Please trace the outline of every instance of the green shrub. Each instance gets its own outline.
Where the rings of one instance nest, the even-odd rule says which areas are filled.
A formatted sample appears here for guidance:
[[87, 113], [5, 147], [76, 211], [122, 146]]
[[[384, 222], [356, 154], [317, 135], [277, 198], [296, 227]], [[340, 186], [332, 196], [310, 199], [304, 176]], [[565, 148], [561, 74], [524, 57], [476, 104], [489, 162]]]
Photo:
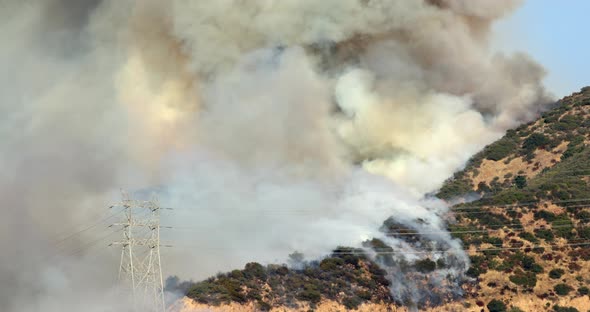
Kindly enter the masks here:
[[562, 307], [558, 305], [556, 305], [553, 307], [553, 311], [556, 312], [579, 312], [579, 310], [573, 307]]
[[521, 202], [527, 202], [534, 201], [533, 195], [529, 192], [524, 190], [516, 189], [504, 189], [504, 191], [502, 186], [498, 186], [494, 192], [498, 194], [492, 198], [487, 199], [487, 203], [494, 205], [500, 205], [511, 204]]
[[538, 265], [535, 261], [533, 257], [527, 256], [520, 252], [517, 252], [512, 255], [506, 260], [505, 261], [506, 263], [512, 266], [516, 265], [520, 265], [525, 271], [527, 271], [535, 273], [540, 273], [543, 271], [542, 267]]
[[558, 114], [551, 114], [544, 118], [544, 122], [547, 123], [547, 124], [556, 122], [559, 119], [560, 115]]
[[506, 306], [502, 301], [496, 299], [492, 299], [487, 305], [488, 310], [491, 312], [505, 312], [507, 311], [507, 307]]
[[561, 296], [565, 296], [569, 294], [573, 289], [572, 287], [566, 284], [560, 283], [562, 284], [557, 284], [554, 288], [555, 293]]
[[428, 258], [422, 260], [416, 261], [415, 266], [416, 270], [423, 273], [428, 273], [434, 271], [436, 268], [436, 262], [435, 262]]
[[[373, 240], [363, 242], [363, 247], [369, 247], [378, 252], [385, 252], [382, 254], [378, 254], [376, 257], [377, 262], [389, 267], [392, 267], [396, 265], [396, 263], [393, 258], [392, 254], [385, 254], [388, 252], [393, 252], [393, 248], [389, 246], [381, 240], [376, 238], [371, 239]], [[398, 233], [404, 233], [411, 232], [404, 229], [403, 230], [398, 227], [392, 224], [388, 224], [388, 221], [385, 221], [383, 226], [385, 230], [391, 233], [397, 232]]]
[[578, 234], [579, 237], [585, 239], [590, 239], [590, 227], [581, 227], [576, 230]]
[[526, 187], [527, 186], [527, 182], [526, 177], [522, 175], [519, 175], [514, 178], [514, 183], [517, 188], [522, 189]]
[[586, 295], [590, 294], [590, 289], [588, 287], [584, 286], [581, 286], [583, 287], [578, 288], [578, 293], [581, 295]]
[[562, 269], [552, 269], [549, 273], [549, 277], [552, 279], [558, 279], [562, 277], [562, 275], [566, 272]]
[[495, 246], [502, 246], [503, 242], [503, 240], [501, 238], [497, 237], [487, 237], [485, 240], [485, 242]]
[[240, 280], [244, 278], [242, 271], [238, 270], [234, 270], [229, 273], [230, 277], [234, 279]]
[[334, 270], [336, 269], [344, 264], [344, 260], [340, 258], [326, 258], [320, 262], [320, 268], [324, 271], [329, 271]]
[[537, 283], [536, 274], [533, 272], [524, 272], [521, 270], [517, 270], [514, 275], [509, 276], [509, 280], [515, 284], [525, 287], [533, 288], [536, 284]]
[[473, 191], [469, 181], [465, 179], [453, 178], [446, 181], [441, 188], [437, 196], [442, 199], [449, 199], [467, 194]]
[[538, 133], [534, 133], [524, 140], [523, 145], [523, 149], [527, 152], [531, 152], [550, 143], [550, 141], [544, 134]]
[[543, 267], [538, 264], [534, 263], [528, 270], [531, 272], [536, 273], [543, 273], [544, 271]]
[[259, 302], [258, 300], [258, 306], [261, 312], [262, 311], [270, 311], [272, 309], [272, 305], [271, 305], [268, 303], [260, 300]]
[[538, 239], [530, 232], [521, 232], [520, 234], [519, 232], [519, 237], [530, 242], [534, 243], [538, 243]]
[[311, 284], [305, 284], [304, 286], [304, 290], [300, 291], [297, 296], [297, 298], [301, 300], [306, 301], [313, 303], [318, 303], [321, 299], [321, 294], [317, 289], [315, 285]]
[[229, 300], [231, 301], [242, 302], [246, 302], [246, 297], [245, 295], [241, 293], [241, 286], [239, 282], [232, 280], [228, 278], [223, 278], [219, 279], [219, 285], [223, 288], [219, 290], [222, 291], [220, 292], [227, 295]]
[[265, 280], [266, 278], [266, 272], [264, 267], [260, 264], [255, 262], [251, 262], [246, 264], [243, 273], [246, 278], [257, 278], [261, 280]]
[[534, 215], [535, 219], [543, 219], [548, 222], [552, 222], [552, 221], [556, 220], [556, 215], [553, 213], [546, 210], [538, 210], [534, 212]]
[[498, 161], [506, 157], [516, 149], [517, 143], [513, 140], [507, 137], [505, 137], [500, 140], [486, 147], [484, 151], [485, 157], [487, 159], [495, 161]]
[[343, 300], [343, 304], [347, 309], [348, 310], [355, 310], [362, 304], [362, 300], [358, 297], [354, 296], [352, 297], [346, 298]]
[[569, 158], [582, 151], [583, 149], [583, 147], [574, 146], [568, 145], [568, 146], [565, 152], [561, 155], [561, 161], [563, 161]]
[[570, 131], [574, 130], [580, 126], [583, 121], [583, 117], [575, 115], [565, 115], [557, 122], [552, 125], [552, 129], [559, 131]]
[[557, 217], [552, 223], [553, 230], [558, 237], [562, 237], [567, 239], [571, 239], [574, 235], [572, 231], [573, 229], [573, 224], [571, 220], [564, 214], [558, 216]]
[[480, 224], [482, 224], [486, 226], [495, 228], [499, 228], [506, 224], [511, 222], [504, 215], [492, 213], [483, 213], [480, 211], [471, 211], [465, 213], [465, 216], [473, 220], [478, 220]]
[[569, 140], [570, 142], [569, 144], [573, 146], [575, 146], [583, 144], [586, 138], [582, 135], [577, 135]]
[[532, 133], [529, 131], [524, 129], [518, 132], [517, 133], [518, 136], [522, 138], [529, 136]]
[[550, 242], [554, 240], [554, 236], [551, 230], [545, 229], [538, 229], [534, 231], [537, 238], [543, 239], [548, 242]]
[[[551, 138], [548, 144], [547, 143], [547, 148], [548, 150], [552, 150], [554, 149], [562, 143], [562, 139], [561, 138], [556, 136], [556, 137]], [[551, 133], [551, 129], [550, 131], [545, 131], [546, 134], [553, 134]]]
[[481, 256], [470, 256], [470, 260], [471, 264], [470, 268], [467, 270], [466, 274], [471, 277], [475, 278], [482, 274], [486, 272], [486, 270], [483, 266], [484, 260], [485, 262], [485, 257]]

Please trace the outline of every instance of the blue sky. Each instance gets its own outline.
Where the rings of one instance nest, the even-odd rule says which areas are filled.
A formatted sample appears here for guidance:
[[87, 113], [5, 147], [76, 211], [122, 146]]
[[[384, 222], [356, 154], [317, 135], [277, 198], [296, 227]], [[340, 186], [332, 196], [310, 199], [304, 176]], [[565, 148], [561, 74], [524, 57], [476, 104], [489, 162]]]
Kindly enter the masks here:
[[498, 37], [495, 43], [499, 50], [508, 51], [517, 50], [527, 52], [547, 69], [548, 75], [545, 81], [547, 88], [559, 97], [578, 91], [581, 87], [590, 85], [590, 0], [527, 0], [517, 11], [496, 26]]

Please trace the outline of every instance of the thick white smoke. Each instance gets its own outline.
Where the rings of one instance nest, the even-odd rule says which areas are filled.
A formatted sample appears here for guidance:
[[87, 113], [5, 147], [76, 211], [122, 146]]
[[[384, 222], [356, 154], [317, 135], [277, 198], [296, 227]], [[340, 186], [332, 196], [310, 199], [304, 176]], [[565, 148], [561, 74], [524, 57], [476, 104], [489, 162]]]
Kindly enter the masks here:
[[[99, 253], [101, 267], [74, 252], [105, 234], [91, 231], [78, 234], [65, 252], [53, 242], [102, 216], [119, 188], [141, 189], [162, 186], [161, 201], [178, 209], [164, 217], [164, 224], [178, 228], [162, 235], [176, 247], [164, 253], [165, 272], [197, 279], [253, 261], [281, 261], [294, 249], [315, 257], [338, 245], [356, 245], [379, 234], [379, 227], [390, 215], [407, 226], [434, 233], [446, 227], [440, 217], [447, 209], [443, 203], [423, 197], [436, 189], [474, 153], [509, 128], [532, 118], [548, 100], [541, 83], [543, 69], [524, 55], [491, 55], [488, 45], [491, 24], [515, 7], [519, 1], [493, 1], [279, 0], [242, 1], [71, 0], [27, 1], [0, 1], [0, 63], [4, 74], [0, 76], [1, 149], [0, 156], [2, 209], [0, 279], [9, 281], [0, 291], [0, 311], [33, 311], [41, 304], [49, 311], [77, 311], [73, 296], [107, 291], [117, 269], [117, 252]], [[434, 240], [457, 248], [457, 243], [444, 235]], [[413, 247], [390, 241], [412, 252]], [[99, 242], [102, 246], [117, 235]]]

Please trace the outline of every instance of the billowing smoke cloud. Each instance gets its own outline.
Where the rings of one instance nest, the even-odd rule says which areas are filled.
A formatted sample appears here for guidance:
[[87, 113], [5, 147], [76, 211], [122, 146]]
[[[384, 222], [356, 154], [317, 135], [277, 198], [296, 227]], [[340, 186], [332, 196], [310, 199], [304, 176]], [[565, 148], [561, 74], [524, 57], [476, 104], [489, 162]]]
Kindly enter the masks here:
[[[117, 252], [98, 251], [98, 256], [79, 256], [75, 251], [95, 241], [103, 245], [115, 236], [99, 241], [104, 232], [86, 230], [64, 244], [54, 242], [102, 216], [120, 187], [137, 189], [161, 186], [161, 201], [177, 209], [162, 221], [177, 228], [162, 235], [176, 247], [164, 254], [165, 272], [197, 279], [253, 261], [281, 261], [294, 249], [315, 257], [338, 245], [356, 245], [378, 235], [382, 221], [393, 215], [399, 224], [427, 233], [444, 230], [445, 203], [424, 197], [464, 164], [468, 157], [511, 127], [533, 118], [549, 100], [541, 84], [543, 69], [524, 55], [491, 55], [488, 43], [492, 23], [515, 8], [519, 1], [432, 1], [341, 0], [221, 1], [92, 0], [6, 1], [0, 2], [0, 61], [4, 74], [0, 76], [0, 136], [2, 140], [0, 192], [4, 216], [0, 222], [0, 278], [5, 282], [0, 292], [1, 311], [67, 310], [77, 311], [75, 295], [85, 299], [93, 293], [110, 293], [109, 286], [116, 274]], [[425, 248], [391, 238], [383, 238], [408, 254], [400, 256], [412, 261]], [[444, 234], [431, 239], [438, 248], [457, 249], [460, 244]], [[465, 255], [455, 255], [458, 273], [466, 264]], [[405, 298], [409, 291], [393, 290]]]

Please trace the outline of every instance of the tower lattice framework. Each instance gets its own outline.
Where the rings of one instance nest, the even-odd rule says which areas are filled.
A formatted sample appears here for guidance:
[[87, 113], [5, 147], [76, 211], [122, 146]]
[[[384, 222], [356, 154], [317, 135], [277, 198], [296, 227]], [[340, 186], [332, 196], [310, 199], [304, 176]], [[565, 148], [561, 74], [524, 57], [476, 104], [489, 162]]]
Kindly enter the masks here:
[[130, 290], [135, 310], [143, 312], [165, 312], [165, 307], [163, 291], [163, 280], [161, 267], [160, 246], [160, 214], [161, 208], [156, 198], [144, 201], [131, 199], [127, 193], [122, 191], [122, 202], [110, 207], [122, 207], [124, 215], [122, 222], [112, 225], [122, 227], [123, 235], [122, 239], [111, 244], [122, 246], [118, 280]]

